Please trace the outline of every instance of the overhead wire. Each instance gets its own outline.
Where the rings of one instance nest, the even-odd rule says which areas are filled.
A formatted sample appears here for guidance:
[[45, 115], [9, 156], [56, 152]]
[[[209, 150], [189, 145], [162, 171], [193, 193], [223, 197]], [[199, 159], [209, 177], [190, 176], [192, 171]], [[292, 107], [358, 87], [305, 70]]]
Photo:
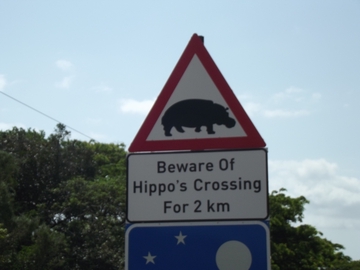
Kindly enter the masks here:
[[96, 140], [87, 135], [80, 131], [74, 128], [67, 125], [61, 121], [58, 120], [42, 112], [27, 104], [7, 94], [2, 91], [0, 91], [0, 93], [17, 102], [44, 116], [58, 123], [62, 123], [63, 124], [68, 128], [75, 132], [80, 134], [92, 140], [96, 141]]

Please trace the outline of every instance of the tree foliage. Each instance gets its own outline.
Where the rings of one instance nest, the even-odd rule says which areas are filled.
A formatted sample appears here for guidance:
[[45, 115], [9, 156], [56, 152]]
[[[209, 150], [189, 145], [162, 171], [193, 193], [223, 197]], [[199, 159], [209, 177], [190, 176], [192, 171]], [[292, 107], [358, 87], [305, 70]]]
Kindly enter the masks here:
[[304, 206], [310, 202], [303, 196], [292, 198], [285, 194], [285, 188], [278, 191], [273, 191], [269, 196], [270, 212], [271, 244], [271, 257], [273, 270], [284, 269], [314, 270], [325, 269], [340, 270], [349, 265], [351, 258], [342, 253], [343, 246], [332, 242], [322, 237], [322, 233], [318, 231], [313, 226], [305, 224], [301, 224], [304, 217]]
[[125, 163], [126, 152], [122, 144], [104, 144], [92, 141], [87, 142], [70, 139], [70, 133], [63, 124], [58, 124], [54, 133], [47, 137], [44, 132], [14, 128], [0, 133], [0, 269], [120, 269], [123, 264], [124, 241], [125, 185], [124, 183], [126, 170]]

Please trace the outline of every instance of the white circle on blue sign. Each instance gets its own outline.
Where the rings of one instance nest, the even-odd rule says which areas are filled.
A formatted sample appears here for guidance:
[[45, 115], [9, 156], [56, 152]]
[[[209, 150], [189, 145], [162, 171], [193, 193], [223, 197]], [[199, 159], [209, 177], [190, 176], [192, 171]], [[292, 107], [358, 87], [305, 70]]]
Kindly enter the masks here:
[[216, 263], [219, 270], [249, 270], [252, 263], [252, 257], [251, 253], [249, 249], [246, 245], [239, 241], [231, 240], [233, 241], [228, 241], [221, 245], [217, 251], [216, 256]]

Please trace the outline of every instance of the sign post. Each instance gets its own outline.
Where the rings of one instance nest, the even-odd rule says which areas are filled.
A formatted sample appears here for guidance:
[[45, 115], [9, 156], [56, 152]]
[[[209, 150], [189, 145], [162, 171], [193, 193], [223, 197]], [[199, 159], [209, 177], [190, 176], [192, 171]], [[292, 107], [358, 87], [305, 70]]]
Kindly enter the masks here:
[[196, 270], [200, 269], [215, 270], [261, 270], [270, 269], [270, 242], [268, 218], [268, 176], [266, 144], [232, 91], [204, 46], [202, 38], [194, 34], [156, 101], [130, 146], [127, 161], [127, 223], [125, 243], [126, 260], [125, 270], [152, 269]]

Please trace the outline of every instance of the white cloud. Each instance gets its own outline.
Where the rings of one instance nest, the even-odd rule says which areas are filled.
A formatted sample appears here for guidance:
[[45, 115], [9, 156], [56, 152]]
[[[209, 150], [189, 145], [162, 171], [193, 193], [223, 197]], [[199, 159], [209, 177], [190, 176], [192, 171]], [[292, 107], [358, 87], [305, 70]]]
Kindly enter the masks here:
[[301, 96], [300, 94], [304, 92], [304, 90], [300, 88], [294, 87], [293, 86], [288, 88], [285, 91], [279, 92], [273, 95], [272, 98], [275, 102], [281, 102], [288, 99], [296, 101], [301, 101], [303, 98], [302, 94]]
[[322, 97], [323, 96], [319, 93], [312, 93], [311, 98], [316, 101], [317, 100], [321, 99]]
[[[56, 82], [55, 85], [55, 86], [59, 88], [68, 89], [73, 81], [75, 76], [73, 75], [69, 75], [71, 76], [65, 76], [60, 82]], [[72, 69], [73, 65], [70, 61], [66, 60], [57, 60], [55, 63], [57, 67], [63, 71], [69, 71]]]
[[261, 102], [252, 102], [256, 99], [250, 95], [244, 95], [238, 96], [239, 100], [246, 100], [243, 102], [243, 106], [249, 116], [259, 115], [268, 118], [294, 118], [307, 116], [311, 114], [312, 110], [309, 109], [313, 103], [321, 99], [321, 94], [316, 92], [310, 93], [307, 91], [297, 87], [291, 87], [288, 88], [283, 91], [279, 92], [267, 97], [256, 97]]
[[288, 88], [285, 90], [285, 93], [289, 94], [300, 93], [304, 91], [303, 89], [296, 87], [292, 86]]
[[257, 113], [259, 113], [262, 109], [260, 104], [259, 103], [249, 102], [245, 102], [243, 106], [246, 112], [249, 116], [253, 116], [254, 115]]
[[55, 86], [59, 88], [61, 88], [68, 89], [74, 78], [74, 76], [67, 76], [63, 78], [61, 82], [59, 82], [55, 83]]
[[275, 103], [280, 103], [284, 102], [289, 103], [295, 102], [296, 103], [312, 101], [318, 101], [322, 96], [321, 94], [316, 92], [310, 93], [307, 91], [300, 88], [294, 87], [293, 86], [288, 88], [281, 92], [279, 92], [275, 94], [271, 97], [271, 101]]
[[120, 99], [119, 101], [118, 99], [119, 111], [122, 113], [131, 113], [136, 114], [147, 115], [150, 110], [152, 107], [156, 99], [139, 101], [132, 99]]
[[306, 222], [316, 226], [339, 228], [358, 228], [360, 225], [360, 219], [358, 216], [358, 210], [360, 207], [360, 179], [359, 179], [338, 174], [338, 164], [323, 159], [317, 159], [313, 160], [308, 159], [300, 161], [289, 160], [289, 161], [269, 160], [269, 181], [270, 191], [277, 190], [282, 187], [287, 189], [289, 195], [295, 197], [303, 195], [311, 202], [306, 208], [305, 214]]
[[6, 81], [5, 75], [1, 74], [0, 75], [0, 91], [3, 91], [7, 84], [7, 79]]
[[263, 111], [263, 115], [268, 118], [276, 118], [274, 117], [289, 118], [298, 117], [310, 115], [310, 111], [306, 110], [288, 110], [276, 109], [274, 110], [265, 110]]
[[71, 62], [66, 60], [57, 60], [55, 63], [58, 68], [64, 71], [66, 71], [70, 70], [73, 66]]
[[113, 90], [114, 89], [104, 84], [102, 84], [98, 86], [93, 88], [93, 90], [94, 88], [96, 92], [100, 92], [111, 93]]

